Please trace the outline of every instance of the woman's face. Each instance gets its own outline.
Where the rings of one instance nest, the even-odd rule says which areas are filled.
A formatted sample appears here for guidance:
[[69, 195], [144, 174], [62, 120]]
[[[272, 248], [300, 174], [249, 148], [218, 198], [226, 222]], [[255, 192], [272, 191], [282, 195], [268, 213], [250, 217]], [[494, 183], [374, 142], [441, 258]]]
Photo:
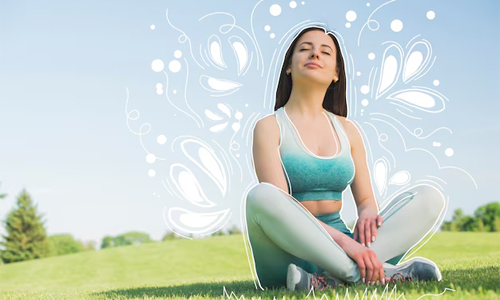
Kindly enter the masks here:
[[[292, 80], [295, 82], [301, 81], [306, 82], [314, 81], [329, 86], [332, 81], [338, 81], [338, 73], [336, 61], [336, 48], [332, 38], [323, 31], [319, 30], [313, 30], [305, 33], [299, 39], [292, 54], [291, 65], [287, 70], [287, 72], [291, 72]], [[318, 65], [308, 65], [311, 63]]]

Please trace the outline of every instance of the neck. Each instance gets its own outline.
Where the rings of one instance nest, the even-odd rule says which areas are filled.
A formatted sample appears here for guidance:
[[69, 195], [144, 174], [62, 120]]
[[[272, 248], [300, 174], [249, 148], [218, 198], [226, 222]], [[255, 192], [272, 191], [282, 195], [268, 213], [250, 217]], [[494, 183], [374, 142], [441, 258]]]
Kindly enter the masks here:
[[320, 88], [301, 85], [293, 85], [292, 88], [291, 94], [288, 101], [285, 106], [286, 106], [287, 111], [292, 111], [302, 116], [308, 116], [314, 118], [319, 116], [323, 114], [324, 110], [323, 106], [323, 102], [326, 92], [326, 88]]

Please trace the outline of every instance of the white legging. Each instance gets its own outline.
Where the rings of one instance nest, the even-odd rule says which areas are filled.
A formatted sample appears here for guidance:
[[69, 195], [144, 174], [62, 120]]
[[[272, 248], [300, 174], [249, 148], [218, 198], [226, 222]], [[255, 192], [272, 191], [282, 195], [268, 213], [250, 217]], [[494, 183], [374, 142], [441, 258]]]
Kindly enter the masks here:
[[[279, 188], [269, 183], [264, 182], [256, 185], [248, 193], [246, 199], [246, 216], [248, 235], [258, 279], [262, 287], [281, 287], [286, 286], [287, 267], [291, 262], [311, 273], [318, 269], [322, 269], [345, 282], [356, 282], [360, 280], [360, 275], [357, 265], [329, 235], [313, 215], [302, 206], [299, 202]], [[423, 239], [435, 226], [444, 211], [446, 202], [441, 192], [432, 186], [424, 185], [418, 185], [396, 195], [380, 213], [384, 220], [382, 225], [377, 232], [377, 239], [369, 248], [374, 251], [381, 262], [386, 262], [396, 257], [400, 258]]]

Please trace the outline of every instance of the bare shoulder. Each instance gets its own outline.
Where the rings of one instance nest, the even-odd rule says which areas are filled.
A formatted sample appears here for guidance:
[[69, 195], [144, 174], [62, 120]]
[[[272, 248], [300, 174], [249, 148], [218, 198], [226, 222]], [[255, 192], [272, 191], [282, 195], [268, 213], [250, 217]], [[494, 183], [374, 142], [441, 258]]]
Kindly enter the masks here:
[[269, 141], [276, 141], [277, 145], [279, 142], [279, 127], [277, 123], [276, 117], [273, 113], [263, 117], [256, 122], [254, 129], [254, 138], [263, 139]]
[[351, 120], [346, 118], [346, 117], [336, 115], [337, 118], [343, 127], [345, 131], [351, 145], [352, 146], [359, 145], [359, 144], [363, 145], [363, 143], [361, 133], [356, 123]]

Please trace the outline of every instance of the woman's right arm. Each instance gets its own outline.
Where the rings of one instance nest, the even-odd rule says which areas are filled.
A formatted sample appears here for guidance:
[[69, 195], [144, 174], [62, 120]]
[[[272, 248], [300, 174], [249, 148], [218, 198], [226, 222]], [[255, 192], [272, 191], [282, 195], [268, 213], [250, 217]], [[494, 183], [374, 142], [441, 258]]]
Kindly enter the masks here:
[[[279, 128], [274, 115], [269, 115], [259, 120], [254, 127], [253, 136], [253, 160], [255, 169], [259, 182], [267, 182], [277, 187], [283, 191], [286, 196], [300, 204], [303, 209], [310, 213], [303, 205], [289, 194], [288, 187], [281, 163], [279, 152]], [[346, 253], [350, 257], [358, 264], [362, 279], [366, 279], [367, 283], [371, 281], [375, 282], [377, 277], [384, 278], [383, 273], [373, 272], [376, 256], [374, 252], [358, 243], [343, 233], [319, 220], [317, 220], [326, 231], [333, 239]]]

